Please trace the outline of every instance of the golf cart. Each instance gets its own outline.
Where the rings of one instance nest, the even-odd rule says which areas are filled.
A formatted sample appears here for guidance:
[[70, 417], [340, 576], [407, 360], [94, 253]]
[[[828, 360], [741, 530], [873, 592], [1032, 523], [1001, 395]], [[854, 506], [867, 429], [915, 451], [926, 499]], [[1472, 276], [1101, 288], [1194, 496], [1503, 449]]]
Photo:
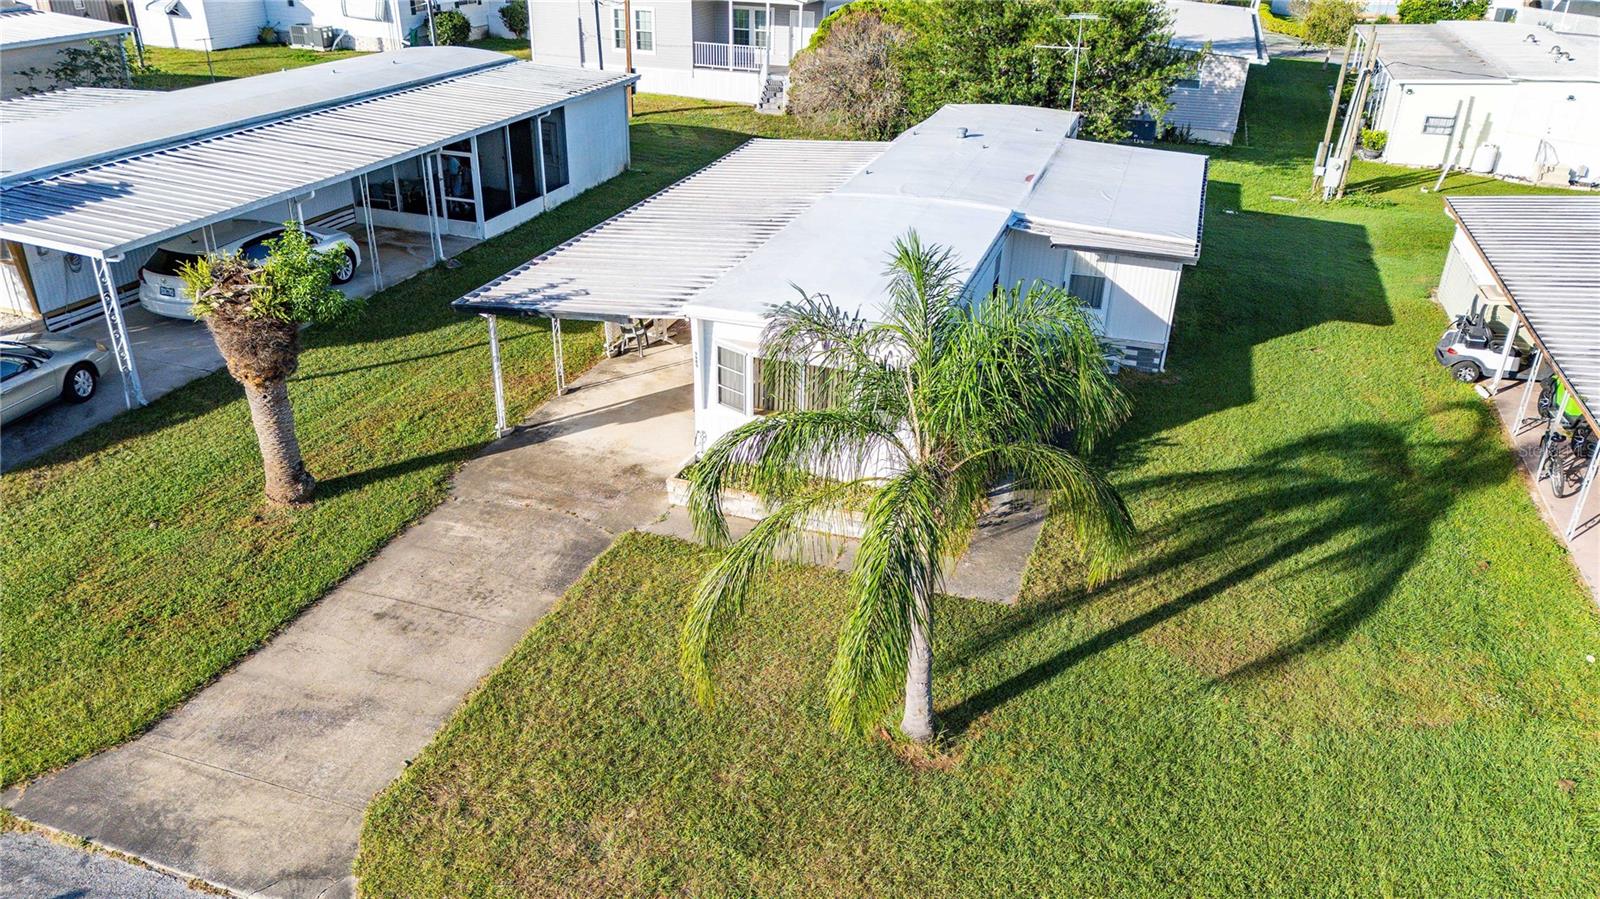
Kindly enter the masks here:
[[[1466, 383], [1475, 383], [1487, 375], [1493, 375], [1500, 365], [1505, 348], [1504, 335], [1497, 335], [1485, 321], [1482, 308], [1469, 314], [1457, 317], [1436, 344], [1435, 355], [1439, 363], [1450, 369], [1454, 379]], [[1504, 373], [1509, 376], [1520, 372], [1527, 363], [1527, 356], [1513, 346], [1504, 362]]]

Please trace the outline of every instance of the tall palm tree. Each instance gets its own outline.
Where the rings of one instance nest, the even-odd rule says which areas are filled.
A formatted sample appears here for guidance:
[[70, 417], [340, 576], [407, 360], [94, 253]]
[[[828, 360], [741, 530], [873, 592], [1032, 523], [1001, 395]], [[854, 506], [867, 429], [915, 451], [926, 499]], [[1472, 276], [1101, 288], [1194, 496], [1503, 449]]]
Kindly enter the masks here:
[[304, 464], [297, 438], [286, 380], [298, 369], [301, 324], [331, 322], [354, 314], [360, 306], [330, 286], [333, 273], [343, 261], [342, 253], [319, 252], [300, 226], [290, 222], [281, 236], [268, 242], [269, 257], [259, 264], [238, 253], [208, 255], [184, 267], [181, 274], [194, 300], [192, 310], [207, 324], [230, 373], [244, 388], [263, 461], [266, 498], [277, 505], [309, 502], [316, 483]]
[[720, 504], [724, 489], [736, 484], [761, 496], [775, 511], [735, 544], [698, 584], [680, 634], [680, 668], [699, 703], [712, 702], [711, 657], [764, 572], [793, 545], [806, 522], [867, 497], [864, 530], [848, 583], [851, 608], [842, 627], [828, 681], [829, 716], [834, 729], [869, 733], [904, 689], [903, 734], [922, 743], [933, 737], [931, 600], [950, 565], [964, 552], [991, 490], [1010, 478], [1018, 489], [1044, 494], [1073, 527], [1092, 583], [1106, 578], [1133, 534], [1132, 522], [1120, 496], [1082, 457], [1128, 414], [1128, 402], [1107, 373], [1103, 349], [1079, 301], [1047, 284], [998, 292], [978, 303], [965, 302], [957, 262], [948, 250], [922, 244], [913, 231], [896, 242], [890, 261], [888, 303], [882, 323], [844, 314], [824, 296], [807, 296], [774, 309], [763, 338], [765, 388], [782, 398], [803, 382], [807, 406], [754, 419], [719, 439], [690, 470], [690, 516], [700, 537], [715, 547], [731, 542]]

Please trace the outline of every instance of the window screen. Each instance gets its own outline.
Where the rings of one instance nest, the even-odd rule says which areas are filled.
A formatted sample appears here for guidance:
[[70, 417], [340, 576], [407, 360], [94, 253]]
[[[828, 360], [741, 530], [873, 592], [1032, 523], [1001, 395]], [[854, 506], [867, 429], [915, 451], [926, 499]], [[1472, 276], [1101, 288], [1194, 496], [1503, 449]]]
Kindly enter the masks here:
[[635, 9], [634, 14], [636, 49], [645, 52], [654, 52], [654, 26], [653, 11], [645, 9]]
[[613, 45], [616, 50], [626, 50], [627, 32], [625, 14], [624, 10], [620, 8], [613, 8], [612, 13], [612, 29]]
[[717, 347], [716, 364], [716, 376], [718, 400], [719, 404], [743, 413], [746, 407], [746, 355], [723, 347]]
[[1184, 78], [1177, 81], [1174, 87], [1185, 89], [1198, 89], [1202, 86], [1199, 78]]
[[565, 186], [569, 181], [569, 173], [564, 115], [564, 107], [558, 107], [540, 120], [540, 129], [544, 166], [544, 187], [547, 192]]
[[1456, 117], [1429, 116], [1425, 118], [1422, 130], [1424, 134], [1443, 135], [1450, 135], [1453, 131]]
[[1069, 255], [1070, 275], [1068, 283], [1068, 292], [1082, 301], [1086, 307], [1097, 310], [1102, 308], [1107, 279], [1097, 260], [1086, 254], [1074, 252]]

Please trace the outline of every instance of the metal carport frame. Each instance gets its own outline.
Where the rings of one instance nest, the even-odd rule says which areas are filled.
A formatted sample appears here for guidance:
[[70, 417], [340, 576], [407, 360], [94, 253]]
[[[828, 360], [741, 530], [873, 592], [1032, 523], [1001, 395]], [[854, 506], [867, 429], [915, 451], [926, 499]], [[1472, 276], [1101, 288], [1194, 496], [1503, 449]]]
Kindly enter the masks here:
[[496, 315], [550, 318], [558, 394], [565, 391], [560, 322], [565, 319], [628, 325], [641, 321], [680, 318], [684, 305], [813, 205], [879, 157], [887, 144], [869, 142], [753, 139], [719, 160], [453, 302], [456, 310], [487, 320], [496, 407], [496, 433], [503, 435], [508, 427]]

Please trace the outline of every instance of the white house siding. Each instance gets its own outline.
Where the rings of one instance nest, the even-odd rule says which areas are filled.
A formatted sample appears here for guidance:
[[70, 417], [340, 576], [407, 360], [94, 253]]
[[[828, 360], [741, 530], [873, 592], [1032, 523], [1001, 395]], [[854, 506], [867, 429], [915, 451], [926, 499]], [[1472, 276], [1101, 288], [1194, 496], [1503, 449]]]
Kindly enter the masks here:
[[[1163, 369], [1182, 266], [1179, 262], [1125, 254], [1119, 255], [1090, 253], [1106, 276], [1110, 286], [1098, 315], [1106, 340], [1123, 351], [1125, 364], [1145, 370]], [[1000, 267], [1000, 283], [1007, 288], [1020, 284], [1025, 288], [1036, 280], [1058, 286], [1064, 285], [1069, 249], [1052, 247], [1046, 236], [1015, 230], [1009, 234]]]
[[[261, 28], [267, 23], [266, 11], [261, 0], [203, 0], [206, 25], [213, 49], [242, 46], [258, 42]], [[201, 0], [182, 0], [187, 3]]]
[[[178, 15], [167, 15], [163, 3], [149, 3], [144, 0], [134, 0], [129, 6], [133, 11], [141, 37], [146, 45], [160, 47], [194, 49], [206, 48], [209, 37], [206, 0], [177, 0]], [[245, 5], [253, 5], [259, 10], [259, 4], [246, 1]]]
[[[1391, 82], [1385, 89], [1382, 104], [1375, 119], [1378, 128], [1389, 133], [1384, 160], [1399, 165], [1438, 166], [1445, 161], [1464, 166], [1470, 164], [1478, 147], [1488, 144], [1499, 147], [1498, 174], [1537, 182], [1543, 176], [1564, 184], [1569, 171], [1583, 165], [1600, 172], [1600, 84], [1576, 82], [1520, 82], [1415, 83]], [[1459, 107], [1466, 140], [1458, 158], [1452, 136], [1423, 134], [1424, 120], [1430, 116], [1455, 117]]]
[[[34, 292], [39, 304], [39, 312], [53, 325], [61, 321], [98, 315], [98, 293], [90, 260], [85, 257], [19, 244], [22, 249]], [[126, 254], [123, 260], [111, 266], [113, 276], [119, 286], [127, 287], [137, 282], [140, 269], [153, 253], [154, 247]]]
[[1247, 61], [1237, 57], [1209, 55], [1202, 62], [1198, 75], [1200, 86], [1195, 88], [1177, 87], [1168, 96], [1174, 107], [1163, 118], [1164, 125], [1187, 130], [1192, 139], [1214, 144], [1228, 145], [1233, 143], [1240, 117], [1249, 65]]

